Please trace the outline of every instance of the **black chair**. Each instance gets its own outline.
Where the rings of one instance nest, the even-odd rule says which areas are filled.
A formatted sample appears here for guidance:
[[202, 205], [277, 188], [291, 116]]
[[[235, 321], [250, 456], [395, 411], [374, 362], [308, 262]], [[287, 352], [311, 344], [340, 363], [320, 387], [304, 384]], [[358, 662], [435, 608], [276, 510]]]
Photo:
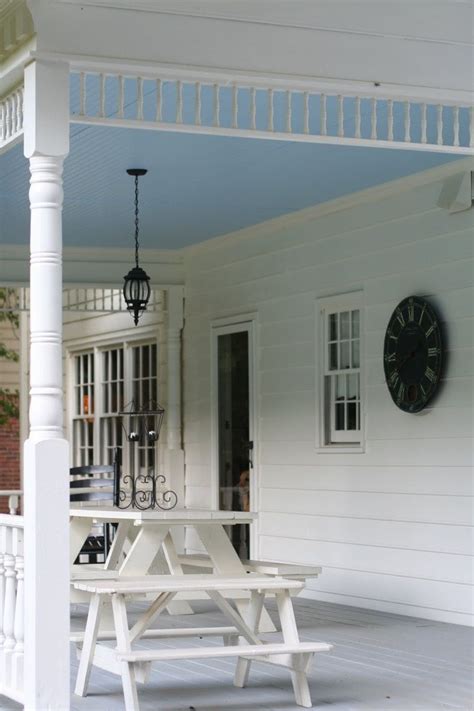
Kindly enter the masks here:
[[[82, 502], [96, 501], [100, 500], [112, 505], [114, 501], [114, 485], [118, 465], [114, 463], [113, 465], [94, 465], [74, 467], [70, 469], [70, 501], [73, 505]], [[113, 525], [107, 524], [98, 524], [96, 533], [92, 533], [88, 537], [75, 562], [76, 563], [103, 563], [107, 557], [114, 531]]]

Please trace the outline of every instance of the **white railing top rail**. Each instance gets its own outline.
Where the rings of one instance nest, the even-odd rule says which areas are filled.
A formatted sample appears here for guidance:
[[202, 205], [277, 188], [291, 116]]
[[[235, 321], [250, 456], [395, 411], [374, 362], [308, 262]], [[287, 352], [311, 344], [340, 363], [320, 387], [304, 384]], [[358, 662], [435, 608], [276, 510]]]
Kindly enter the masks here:
[[0, 526], [5, 526], [9, 528], [13, 528], [22, 529], [24, 528], [24, 515], [8, 514], [0, 514]]

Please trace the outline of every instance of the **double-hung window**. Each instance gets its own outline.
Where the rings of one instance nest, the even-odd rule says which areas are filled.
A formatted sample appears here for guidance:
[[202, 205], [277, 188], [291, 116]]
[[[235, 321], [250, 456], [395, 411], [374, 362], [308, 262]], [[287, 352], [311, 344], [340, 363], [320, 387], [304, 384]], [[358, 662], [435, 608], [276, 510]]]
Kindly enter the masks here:
[[[72, 419], [72, 462], [74, 466], [97, 464], [112, 464], [115, 448], [121, 451], [123, 461], [128, 461], [129, 452], [122, 451], [131, 447], [124, 435], [120, 413], [133, 400], [137, 407], [149, 407], [151, 402], [158, 401], [157, 348], [156, 342], [136, 343], [119, 342], [100, 348], [95, 348], [72, 355], [72, 395], [71, 399]], [[146, 443], [135, 447], [134, 455], [138, 458], [141, 467], [146, 469], [154, 463], [156, 443]]]
[[319, 351], [321, 365], [320, 382], [320, 439], [322, 447], [360, 447], [362, 443], [362, 399], [361, 358], [362, 320], [361, 300], [360, 293], [320, 300], [320, 328]]

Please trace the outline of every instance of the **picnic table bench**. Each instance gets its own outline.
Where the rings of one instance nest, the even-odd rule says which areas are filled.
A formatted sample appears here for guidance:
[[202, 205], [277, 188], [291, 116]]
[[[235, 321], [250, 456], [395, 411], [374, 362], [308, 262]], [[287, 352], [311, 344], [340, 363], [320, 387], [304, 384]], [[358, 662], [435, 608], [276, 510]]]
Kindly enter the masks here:
[[[302, 581], [251, 574], [246, 576], [230, 577], [215, 575], [153, 575], [115, 579], [77, 580], [74, 584], [75, 588], [92, 594], [85, 632], [74, 639], [81, 649], [75, 693], [82, 696], [86, 694], [92, 664], [121, 676], [124, 694], [126, 711], [138, 711], [139, 707], [136, 683], [147, 681], [152, 662], [236, 656], [238, 658], [234, 680], [234, 686], [242, 687], [246, 684], [252, 659], [279, 665], [290, 670], [296, 702], [299, 706], [312, 707], [306, 672], [314, 653], [331, 650], [331, 645], [321, 642], [300, 642], [290, 592], [303, 588]], [[149, 629], [151, 624], [175, 596], [183, 592], [202, 591], [213, 601], [231, 624], [226, 627], [195, 628], [159, 630]], [[201, 637], [213, 635], [223, 636], [224, 645], [212, 647], [168, 647], [164, 649], [137, 650], [132, 647], [138, 640], [194, 636]], [[280, 619], [283, 641], [277, 643], [262, 641], [257, 634], [266, 593], [275, 594]], [[145, 599], [151, 592], [154, 598], [130, 630], [126, 605], [128, 599]], [[245, 617], [225, 599], [224, 592], [243, 589], [250, 592], [250, 604]], [[111, 600], [114, 620], [114, 632], [99, 632], [101, 611], [106, 600]], [[107, 647], [97, 643], [101, 640], [116, 638], [116, 648]]]
[[[273, 576], [280, 576], [293, 579], [304, 580], [309, 577], [316, 577], [320, 575], [322, 571], [321, 566], [312, 566], [299, 564], [287, 563], [249, 559], [242, 559], [242, 565], [248, 573], [258, 573]], [[185, 553], [187, 554], [179, 554], [178, 559], [181, 565], [212, 570], [215, 570], [215, 565], [210, 556], [202, 554]]]

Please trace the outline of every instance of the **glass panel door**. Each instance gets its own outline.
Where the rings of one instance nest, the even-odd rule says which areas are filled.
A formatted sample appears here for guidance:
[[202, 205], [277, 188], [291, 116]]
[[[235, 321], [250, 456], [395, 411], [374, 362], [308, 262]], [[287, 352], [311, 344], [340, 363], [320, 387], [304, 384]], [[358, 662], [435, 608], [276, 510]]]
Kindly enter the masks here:
[[[222, 510], [250, 511], [250, 488], [251, 456], [253, 445], [250, 436], [250, 394], [249, 359], [249, 329], [232, 332], [222, 333], [217, 336], [217, 404], [218, 434], [218, 471], [219, 505]], [[249, 525], [228, 526], [228, 531], [235, 549], [241, 558], [249, 558]]]

